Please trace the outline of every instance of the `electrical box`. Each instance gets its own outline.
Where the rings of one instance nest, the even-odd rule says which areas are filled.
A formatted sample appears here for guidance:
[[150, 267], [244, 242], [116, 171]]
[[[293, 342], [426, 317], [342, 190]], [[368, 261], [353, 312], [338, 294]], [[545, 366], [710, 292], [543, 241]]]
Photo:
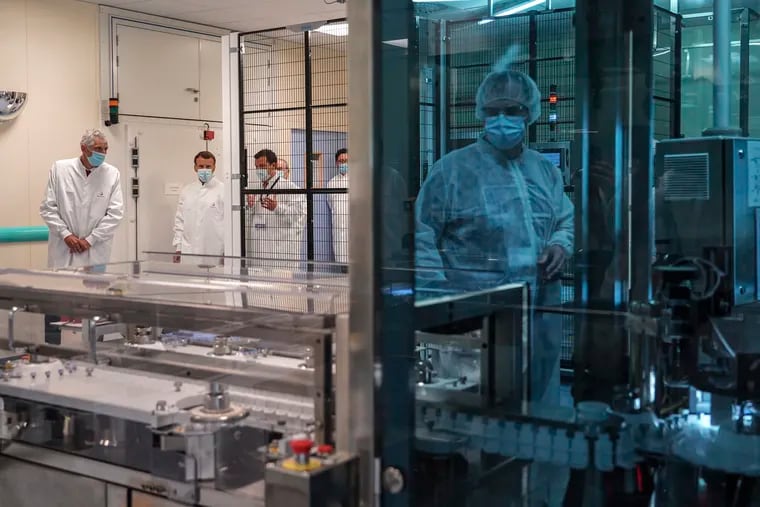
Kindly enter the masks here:
[[726, 273], [726, 291], [732, 305], [748, 304], [757, 300], [758, 231], [760, 226], [760, 139], [716, 136], [662, 141], [657, 144], [655, 159], [655, 242], [659, 253], [709, 259]]

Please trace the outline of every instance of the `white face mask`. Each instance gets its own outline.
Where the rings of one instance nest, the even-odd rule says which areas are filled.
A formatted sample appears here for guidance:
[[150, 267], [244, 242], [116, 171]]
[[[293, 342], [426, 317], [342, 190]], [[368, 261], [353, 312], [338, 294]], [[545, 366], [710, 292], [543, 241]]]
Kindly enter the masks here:
[[268, 171], [265, 169], [256, 169], [256, 174], [260, 181], [265, 182], [268, 178]]

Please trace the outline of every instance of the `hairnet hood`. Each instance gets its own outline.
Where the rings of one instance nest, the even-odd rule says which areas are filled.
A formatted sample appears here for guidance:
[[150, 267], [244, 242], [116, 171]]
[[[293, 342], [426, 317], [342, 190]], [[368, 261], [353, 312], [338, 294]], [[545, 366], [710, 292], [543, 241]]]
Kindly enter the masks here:
[[510, 68], [516, 52], [511, 49], [495, 66], [493, 71], [487, 75], [479, 87], [476, 96], [476, 116], [482, 120], [486, 118], [485, 109], [489, 106], [512, 102], [524, 106], [529, 111], [528, 123], [532, 124], [539, 118], [541, 110], [539, 89], [533, 79], [523, 72]]

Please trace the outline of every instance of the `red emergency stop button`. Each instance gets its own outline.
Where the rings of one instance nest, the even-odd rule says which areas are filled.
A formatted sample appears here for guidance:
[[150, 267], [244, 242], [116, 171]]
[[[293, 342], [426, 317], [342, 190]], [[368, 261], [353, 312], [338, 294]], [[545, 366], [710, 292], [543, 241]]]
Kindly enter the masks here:
[[300, 439], [296, 440], [293, 440], [289, 443], [294, 454], [299, 455], [310, 454], [313, 443], [311, 440], [305, 439]]
[[334, 450], [333, 446], [328, 444], [323, 444], [318, 446], [317, 450], [318, 454], [323, 455], [329, 455], [333, 454]]

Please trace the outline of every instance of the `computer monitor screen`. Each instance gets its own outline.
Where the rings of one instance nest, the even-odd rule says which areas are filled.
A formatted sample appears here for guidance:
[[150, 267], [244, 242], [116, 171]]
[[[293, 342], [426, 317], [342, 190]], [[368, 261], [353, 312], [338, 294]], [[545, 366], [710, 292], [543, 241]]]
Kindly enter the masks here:
[[554, 151], [552, 152], [542, 152], [542, 155], [546, 158], [559, 169], [561, 170], [561, 153], [559, 152]]

